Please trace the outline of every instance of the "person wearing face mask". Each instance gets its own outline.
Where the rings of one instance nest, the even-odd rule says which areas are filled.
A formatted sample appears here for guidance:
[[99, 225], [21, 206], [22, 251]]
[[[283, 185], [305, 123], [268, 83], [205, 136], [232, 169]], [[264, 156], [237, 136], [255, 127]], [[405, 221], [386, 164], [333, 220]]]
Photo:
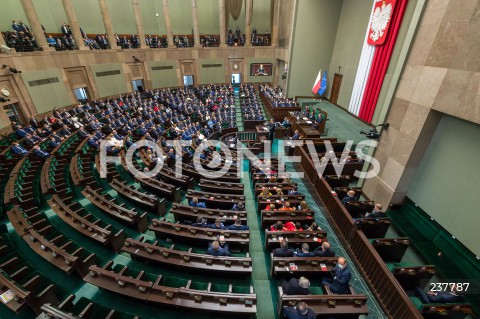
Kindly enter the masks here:
[[328, 286], [333, 293], [338, 294], [349, 294], [349, 282], [351, 278], [351, 273], [347, 265], [346, 259], [343, 257], [339, 257], [337, 264], [333, 271], [333, 278], [326, 278], [322, 280], [322, 285]]

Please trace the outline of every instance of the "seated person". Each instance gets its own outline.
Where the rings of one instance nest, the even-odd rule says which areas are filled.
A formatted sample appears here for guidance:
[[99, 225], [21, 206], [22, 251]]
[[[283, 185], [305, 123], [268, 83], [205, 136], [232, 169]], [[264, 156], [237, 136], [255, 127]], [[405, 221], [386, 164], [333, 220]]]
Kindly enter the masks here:
[[204, 202], [199, 202], [198, 197], [193, 197], [191, 201], [189, 203], [190, 206], [195, 207], [206, 208], [206, 203]]
[[332, 272], [333, 272], [333, 278], [324, 278], [322, 281], [322, 285], [328, 286], [333, 293], [338, 294], [349, 294], [349, 282], [351, 278], [351, 273], [347, 265], [346, 259], [343, 257], [339, 257], [337, 264]]
[[295, 225], [293, 222], [289, 221], [284, 224], [283, 222], [279, 221], [278, 221], [270, 227], [270, 231], [295, 231], [297, 230]]
[[365, 218], [380, 218], [387, 217], [386, 213], [382, 211], [382, 205], [378, 203], [376, 203], [372, 212], [370, 213], [367, 212], [365, 215]]
[[327, 242], [323, 242], [322, 245], [316, 248], [315, 248], [313, 252], [315, 256], [322, 257], [333, 257], [335, 256], [335, 252], [330, 249], [330, 244]]
[[308, 210], [309, 208], [305, 200], [302, 200], [297, 208], [299, 210]]
[[205, 151], [202, 151], [202, 153], [200, 153], [199, 158], [203, 160], [207, 160], [208, 159], [207, 154]]
[[425, 292], [422, 288], [418, 287], [415, 288], [415, 295], [419, 297], [424, 303], [460, 303], [465, 302], [465, 297], [459, 293], [456, 289], [456, 284], [451, 291], [443, 291], [435, 292], [431, 291]]
[[294, 186], [293, 189], [288, 192], [288, 195], [300, 195], [300, 193], [298, 191], [296, 186]]
[[262, 190], [259, 196], [270, 196], [272, 195], [267, 187], [262, 187]]
[[244, 230], [248, 230], [249, 228], [248, 226], [244, 225], [241, 224], [241, 222], [240, 218], [237, 218], [233, 224], [229, 226], [228, 225], [228, 230], [239, 230], [243, 231]]
[[219, 241], [213, 241], [207, 250], [207, 254], [209, 255], [216, 256], [231, 256], [230, 252], [226, 249], [221, 247]]
[[196, 222], [191, 225], [191, 226], [195, 227], [199, 227], [206, 228], [209, 226], [207, 221], [208, 220], [202, 217], [198, 217]]
[[283, 311], [285, 319], [316, 319], [317, 317], [316, 313], [311, 309], [309, 309], [307, 304], [304, 302], [300, 302], [294, 307], [284, 307]]
[[225, 240], [225, 239], [224, 235], [219, 235], [218, 237], [217, 235], [217, 240], [219, 243], [220, 247], [228, 251], [229, 251], [229, 245]]
[[314, 231], [321, 230], [321, 229], [315, 221], [310, 224], [312, 225], [305, 224], [303, 227], [304, 231]]
[[293, 278], [291, 278], [288, 282], [284, 280], [283, 280], [281, 285], [283, 290], [284, 294], [289, 295], [306, 295], [310, 294], [309, 288], [310, 284], [309, 280], [308, 279], [304, 277], [300, 277], [299, 279]]
[[347, 196], [342, 199], [342, 204], [344, 205], [348, 202], [352, 201], [356, 201], [358, 200], [355, 195], [356, 195], [354, 190], [350, 190], [347, 192]]
[[276, 257], [293, 257], [294, 255], [294, 250], [288, 247], [288, 243], [284, 240], [282, 239], [280, 242], [280, 247], [273, 250], [273, 255]]
[[291, 138], [293, 140], [298, 140], [300, 137], [299, 131], [297, 130], [295, 130], [295, 131]]
[[52, 136], [49, 140], [48, 145], [51, 149], [53, 149], [59, 145], [60, 143], [56, 138]]
[[267, 205], [265, 209], [266, 210], [274, 211], [276, 209], [275, 204], [271, 203], [272, 204]]
[[11, 151], [15, 154], [20, 155], [24, 155], [28, 154], [28, 151], [21, 145], [17, 142], [13, 142], [12, 144]]
[[245, 209], [245, 207], [243, 203], [241, 202], [234, 204], [232, 208], [231, 207], [231, 211], [244, 211]]
[[278, 210], [285, 211], [292, 211], [296, 209], [293, 207], [291, 207], [291, 205], [289, 201], [286, 201], [283, 207]]
[[48, 158], [50, 154], [49, 153], [42, 150], [39, 145], [35, 145], [33, 149], [33, 153], [38, 157], [42, 159], [44, 159]]
[[300, 251], [298, 248], [295, 252], [295, 257], [315, 257], [315, 254], [311, 252], [310, 253], [310, 248], [308, 244], [309, 243], [303, 243]]
[[210, 228], [215, 229], [227, 229], [227, 227], [222, 223], [220, 218], [216, 218], [214, 223], [207, 226]]

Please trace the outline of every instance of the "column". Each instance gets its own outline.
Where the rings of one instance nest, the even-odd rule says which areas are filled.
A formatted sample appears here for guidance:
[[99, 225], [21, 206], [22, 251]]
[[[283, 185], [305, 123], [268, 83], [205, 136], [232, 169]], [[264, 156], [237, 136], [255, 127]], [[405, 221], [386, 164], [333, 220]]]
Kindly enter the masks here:
[[200, 47], [200, 38], [198, 22], [198, 18], [197, 5], [196, 0], [192, 0], [192, 18], [193, 22], [194, 42], [194, 47]]
[[226, 47], [226, 26], [225, 7], [226, 7], [225, 2], [227, 0], [219, 0], [219, 11], [220, 39], [220, 47]]
[[137, 31], [137, 35], [139, 39], [140, 44], [140, 48], [147, 48], [146, 42], [145, 40], [145, 36], [141, 14], [138, 0], [132, 0], [132, 4], [135, 20]]
[[64, 8], [68, 21], [72, 35], [77, 45], [80, 50], [88, 50], [89, 48], [85, 46], [80, 30], [80, 28], [71, 0], [62, 0]]
[[251, 25], [253, 5], [253, 0], [246, 0], [246, 5], [245, 9], [246, 15], [245, 34], [245, 46], [251, 46]]
[[49, 47], [42, 28], [34, 7], [32, 1], [33, 0], [21, 0], [22, 7], [26, 16], [30, 27], [36, 39], [38, 46], [45, 51], [53, 51], [54, 48]]
[[173, 41], [173, 36], [171, 26], [171, 22], [169, 10], [168, 0], [163, 0], [163, 10], [165, 22], [165, 25], [167, 33], [167, 40], [169, 48], [174, 46]]
[[113, 28], [110, 17], [106, 0], [98, 0], [101, 13], [104, 24], [105, 29], [110, 46], [111, 49], [121, 49], [119, 48], [121, 47], [117, 46], [116, 41], [114, 35]]
[[271, 30], [271, 46], [276, 47], [278, 44], [278, 33], [280, 17], [280, 0], [272, 0], [274, 1], [273, 12], [273, 21]]

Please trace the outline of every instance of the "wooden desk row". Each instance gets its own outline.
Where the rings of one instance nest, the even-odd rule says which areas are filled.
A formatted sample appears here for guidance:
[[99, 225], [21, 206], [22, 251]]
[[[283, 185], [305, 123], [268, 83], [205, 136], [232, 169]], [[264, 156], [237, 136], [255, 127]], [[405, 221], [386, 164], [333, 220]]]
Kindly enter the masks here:
[[340, 315], [368, 315], [369, 311], [367, 304], [367, 296], [362, 294], [346, 295], [327, 295], [329, 294], [321, 295], [286, 295], [281, 287], [278, 287], [279, 308], [278, 311], [281, 316], [283, 313], [283, 308], [296, 306], [299, 302], [303, 302], [307, 303], [309, 308], [313, 310], [318, 315], [333, 315], [331, 316]]
[[[205, 174], [200, 173], [196, 168], [187, 164], [183, 163], [181, 165], [177, 161], [176, 166], [183, 172], [181, 173], [197, 180], [205, 179], [212, 180], [229, 183], [240, 183], [240, 177], [238, 177], [237, 173], [226, 173], [219, 177], [216, 176], [217, 172], [211, 172], [208, 170], [205, 171]], [[192, 188], [194, 187], [189, 187]]]
[[113, 228], [112, 224], [107, 224], [93, 215], [89, 213], [82, 207], [78, 203], [68, 204], [61, 199], [58, 195], [53, 195], [48, 203], [57, 216], [77, 231], [89, 238], [103, 245], [107, 245], [113, 248], [117, 253], [123, 245], [126, 237], [126, 233], [123, 229], [119, 230]]
[[148, 227], [147, 212], [142, 213], [131, 210], [123, 206], [123, 204], [117, 204], [114, 199], [109, 196], [105, 194], [101, 194], [101, 192], [90, 187], [91, 186], [86, 186], [82, 192], [85, 198], [89, 200], [93, 204], [108, 215], [117, 220], [128, 226], [135, 228], [140, 232], [146, 231]]
[[298, 222], [302, 225], [309, 224], [315, 221], [314, 216], [315, 212], [312, 210], [296, 210], [292, 211], [276, 210], [261, 210], [261, 221], [262, 229], [269, 227], [279, 221], [285, 222], [290, 221], [294, 223]]
[[47, 219], [34, 208], [29, 211], [21, 209], [19, 206], [15, 205], [12, 210], [7, 213], [9, 219], [18, 235], [22, 237], [32, 250], [59, 269], [69, 274], [76, 272], [83, 276], [85, 275], [89, 266], [95, 263], [96, 255], [91, 253], [76, 245], [75, 243], [56, 231]]
[[76, 297], [75, 295], [70, 295], [60, 303], [51, 302], [45, 303], [41, 306], [42, 313], [39, 318], [71, 319], [84, 318], [106, 319], [123, 318], [140, 319], [140, 317], [136, 315], [131, 315], [130, 317], [126, 314], [120, 313], [112, 309], [94, 303], [83, 297], [74, 304]]
[[232, 183], [215, 181], [215, 180], [200, 179], [199, 186], [203, 192], [220, 193], [224, 194], [228, 194], [243, 195], [244, 193], [244, 183]]
[[154, 219], [149, 227], [149, 229], [155, 233], [157, 237], [162, 239], [169, 238], [192, 245], [198, 245], [206, 248], [209, 243], [215, 240], [220, 236], [224, 236], [226, 242], [230, 244], [230, 247], [234, 246], [244, 250], [248, 250], [249, 238], [249, 231], [223, 230], [196, 227], [177, 223], [172, 223], [168, 222], [163, 219]]
[[245, 204], [245, 196], [241, 195], [227, 195], [215, 193], [208, 193], [200, 191], [188, 190], [187, 195], [186, 193], [186, 198], [190, 201], [194, 198], [198, 198], [199, 202], [204, 202], [208, 208], [216, 208], [228, 210], [232, 208], [234, 204], [242, 203]]
[[213, 223], [215, 219], [220, 218], [224, 224], [233, 224], [238, 217], [242, 222], [242, 224], [245, 224], [247, 219], [247, 215], [246, 211], [236, 211], [204, 208], [195, 207], [179, 204], [174, 203], [171, 208], [170, 213], [173, 214], [176, 221], [188, 221], [195, 222], [199, 216], [200, 217], [207, 219], [209, 223]]
[[122, 251], [128, 253], [135, 259], [147, 261], [159, 264], [164, 264], [175, 268], [180, 267], [190, 272], [191, 271], [202, 273], [208, 272], [209, 274], [214, 273], [226, 275], [240, 275], [245, 277], [250, 275], [252, 271], [252, 261], [247, 253], [247, 257], [217, 257], [204, 254], [192, 253], [190, 247], [189, 251], [183, 251], [175, 249], [173, 244], [170, 248], [158, 246], [156, 242], [152, 243], [148, 243], [141, 239], [139, 240], [128, 238], [125, 243], [124, 247], [122, 247]]
[[123, 197], [139, 206], [144, 208], [151, 212], [156, 214], [162, 216], [166, 213], [166, 202], [164, 198], [158, 198], [157, 196], [142, 192], [136, 189], [132, 186], [120, 181], [117, 179], [113, 179], [109, 184], [115, 191]]
[[296, 248], [300, 248], [303, 243], [309, 244], [311, 250], [317, 247], [321, 246], [322, 243], [327, 240], [327, 235], [326, 231], [322, 230], [310, 231], [273, 231], [265, 230], [266, 244], [266, 251], [271, 251], [272, 249], [280, 247], [280, 241], [283, 240], [287, 241], [289, 247]]
[[40, 306], [45, 303], [50, 302], [54, 303], [58, 302], [57, 294], [58, 288], [42, 275], [18, 253], [15, 248], [11, 243], [8, 235], [0, 236], [0, 290], [2, 293], [10, 289], [15, 295], [11, 301], [5, 304], [9, 309], [18, 314], [25, 308], [29, 306], [37, 315], [40, 311]]
[[250, 287], [250, 293], [235, 293], [231, 284], [228, 292], [217, 292], [211, 291], [211, 283], [206, 290], [191, 289], [192, 282], [188, 281], [184, 287], [178, 287], [165, 286], [162, 281], [162, 274], [155, 279], [141, 271], [133, 272], [126, 267], [119, 269], [112, 269], [113, 262], [109, 262], [104, 267], [90, 266], [90, 272], [83, 278], [86, 282], [112, 292], [139, 300], [151, 303], [183, 308], [198, 311], [203, 311], [215, 313], [228, 313], [246, 315], [252, 315], [256, 313], [256, 296], [253, 292], [253, 287]]

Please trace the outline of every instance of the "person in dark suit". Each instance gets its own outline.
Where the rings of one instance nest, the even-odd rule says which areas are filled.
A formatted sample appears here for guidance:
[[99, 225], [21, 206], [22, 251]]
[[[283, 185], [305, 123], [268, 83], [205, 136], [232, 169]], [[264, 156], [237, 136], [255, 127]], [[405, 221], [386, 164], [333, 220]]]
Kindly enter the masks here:
[[18, 125], [15, 131], [15, 133], [18, 137], [23, 138], [28, 134], [22, 127], [23, 126]]
[[24, 155], [28, 154], [28, 151], [22, 146], [17, 143], [19, 142], [13, 142], [11, 147], [11, 151], [15, 154], [20, 155]]
[[283, 290], [283, 293], [287, 295], [306, 295], [310, 294], [309, 288], [310, 284], [309, 280], [308, 279], [304, 277], [300, 277], [299, 279], [293, 278], [291, 278], [288, 282], [284, 280], [283, 280], [281, 285]]
[[61, 142], [56, 139], [56, 138], [52, 136], [49, 140], [48, 145], [51, 149], [53, 149], [59, 145], [60, 143]]
[[312, 252], [310, 252], [310, 248], [308, 244], [309, 243], [303, 243], [302, 246], [301, 250], [297, 249], [295, 252], [294, 256], [297, 257], [315, 257], [315, 254]]
[[61, 25], [61, 31], [63, 35], [63, 36], [67, 36], [71, 35], [71, 31], [69, 27], [66, 23], [63, 23], [62, 27]]
[[425, 292], [422, 288], [418, 287], [415, 288], [415, 294], [425, 303], [460, 303], [465, 302], [465, 297], [461, 295], [456, 290], [454, 285], [454, 289], [450, 291], [445, 291], [435, 292], [431, 291]]
[[344, 205], [348, 202], [352, 201], [356, 201], [357, 199], [355, 195], [356, 195], [355, 192], [356, 191], [350, 190], [347, 192], [347, 196], [342, 199], [342, 204]]
[[351, 278], [351, 273], [347, 265], [346, 259], [343, 257], [339, 257], [337, 264], [333, 271], [334, 278], [326, 278], [322, 280], [322, 285], [325, 285], [329, 287], [333, 293], [340, 294], [347, 294], [349, 291], [349, 282]]
[[35, 117], [33, 115], [30, 119], [29, 123], [34, 129], [38, 129], [39, 125]]
[[209, 255], [216, 256], [231, 256], [231, 254], [228, 249], [222, 248], [219, 243], [218, 241], [213, 241], [212, 243], [207, 250], [207, 254]]
[[241, 221], [238, 217], [232, 225], [228, 226], [228, 230], [237, 230], [244, 231], [242, 230], [247, 230], [250, 228], [246, 225], [242, 225], [241, 222]]
[[275, 127], [276, 125], [273, 118], [272, 118], [269, 123], [268, 125], [269, 129], [269, 135], [268, 139], [271, 141], [273, 141], [275, 133]]
[[49, 153], [42, 150], [39, 146], [40, 145], [35, 145], [33, 151], [34, 154], [38, 157], [42, 159], [44, 159], [48, 158], [50, 154]]
[[378, 203], [376, 204], [375, 205], [373, 211], [370, 213], [367, 212], [365, 215], [365, 218], [380, 218], [387, 217], [386, 213], [382, 211], [382, 205]]
[[294, 255], [294, 250], [289, 248], [288, 245], [288, 244], [285, 240], [281, 240], [283, 241], [280, 241], [280, 247], [273, 250], [273, 255], [276, 257], [293, 257]]
[[317, 317], [316, 313], [311, 309], [308, 306], [305, 302], [300, 302], [294, 307], [285, 307], [283, 308], [284, 318], [287, 319], [316, 319]]
[[222, 229], [222, 230], [226, 229], [226, 227], [222, 222], [220, 218], [216, 218], [214, 223], [213, 224], [209, 224], [208, 227], [208, 228], [217, 229]]
[[296, 129], [292, 137], [292, 140], [298, 140], [300, 137], [299, 131], [297, 130]]
[[202, 217], [198, 217], [196, 221], [190, 226], [196, 227], [207, 228], [209, 226], [208, 223], [207, 219], [206, 219]]
[[316, 255], [314, 256], [323, 257], [333, 257], [335, 256], [335, 252], [330, 249], [330, 244], [327, 242], [323, 242], [321, 246], [318, 247], [312, 252]]
[[294, 186], [292, 190], [288, 191], [288, 195], [300, 195], [300, 193], [298, 191], [296, 186]]

